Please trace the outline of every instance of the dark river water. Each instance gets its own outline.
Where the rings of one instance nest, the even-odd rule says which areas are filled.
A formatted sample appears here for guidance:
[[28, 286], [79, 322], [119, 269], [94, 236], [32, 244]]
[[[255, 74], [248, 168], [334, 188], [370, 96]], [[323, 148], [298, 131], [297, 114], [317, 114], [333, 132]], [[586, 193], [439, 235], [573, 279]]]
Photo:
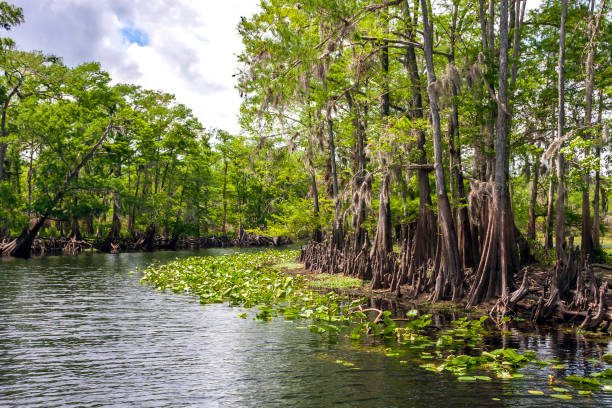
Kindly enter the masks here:
[[[364, 348], [357, 349], [341, 337], [335, 344], [303, 327], [306, 323], [283, 321], [260, 322], [236, 317], [244, 310], [224, 304], [201, 306], [195, 297], [161, 292], [139, 282], [140, 274], [129, 272], [155, 261], [165, 262], [177, 257], [196, 255], [214, 256], [231, 250], [82, 255], [77, 257], [50, 257], [28, 260], [0, 259], [0, 407], [324, 407], [331, 406], [366, 407], [583, 406], [612, 406], [612, 393], [596, 392], [594, 397], [579, 396], [572, 390], [574, 400], [566, 401], [528, 394], [527, 390], [536, 389], [548, 392], [548, 374], [565, 376], [571, 373], [587, 375], [605, 367], [586, 360], [610, 351], [610, 345], [587, 342], [575, 334], [554, 333], [527, 336], [508, 334], [506, 346], [536, 350], [540, 359], [557, 357], [569, 367], [561, 372], [529, 366], [520, 371], [526, 376], [521, 380], [461, 383], [450, 375], [427, 372], [409, 359], [407, 363]], [[338, 364], [336, 360], [353, 362], [353, 368]]]

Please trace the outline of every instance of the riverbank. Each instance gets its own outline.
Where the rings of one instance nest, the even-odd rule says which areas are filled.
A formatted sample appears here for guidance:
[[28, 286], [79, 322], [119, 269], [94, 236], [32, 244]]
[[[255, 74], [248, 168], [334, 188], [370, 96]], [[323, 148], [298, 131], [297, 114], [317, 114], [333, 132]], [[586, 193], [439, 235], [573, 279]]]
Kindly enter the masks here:
[[[162, 250], [200, 249], [238, 247], [279, 247], [291, 244], [291, 240], [286, 237], [272, 237], [256, 234], [244, 233], [237, 237], [223, 236], [214, 236], [192, 237], [181, 235], [175, 237], [158, 235], [143, 234], [135, 239], [122, 237], [113, 239], [62, 237], [36, 237], [31, 245], [30, 255], [38, 257], [48, 255], [75, 255], [85, 252], [92, 251], [115, 254], [123, 252], [148, 252]], [[20, 237], [10, 237], [0, 240], [0, 256], [11, 256], [19, 241]]]
[[[400, 296], [389, 290], [373, 290], [368, 282], [355, 277], [338, 274], [317, 273], [306, 269], [303, 263], [292, 262], [275, 266], [286, 273], [296, 276], [302, 276], [307, 285], [314, 290], [332, 290], [341, 295], [345, 295], [351, 298], [368, 298], [377, 307], [391, 311], [393, 317], [400, 317], [409, 310], [418, 309], [426, 313], [441, 313], [477, 319], [487, 315], [493, 321], [497, 318], [491, 313], [495, 306], [495, 302], [484, 303], [467, 309], [465, 302], [440, 301], [432, 303], [427, 295], [422, 294], [415, 298], [404, 296]], [[517, 309], [520, 313], [511, 315], [504, 318], [500, 317], [496, 323], [504, 326], [506, 330], [514, 328], [523, 331], [534, 331], [556, 329], [571, 332], [579, 331], [590, 338], [602, 338], [612, 341], [612, 328], [608, 327], [604, 330], [596, 331], [585, 331], [565, 320], [560, 315], [557, 320], [553, 315], [549, 320], [542, 322], [535, 322], [530, 312], [537, 300], [531, 297], [522, 300], [521, 307]], [[532, 273], [542, 275], [546, 272], [546, 268], [533, 267]], [[408, 292], [409, 287], [403, 287], [403, 293]]]

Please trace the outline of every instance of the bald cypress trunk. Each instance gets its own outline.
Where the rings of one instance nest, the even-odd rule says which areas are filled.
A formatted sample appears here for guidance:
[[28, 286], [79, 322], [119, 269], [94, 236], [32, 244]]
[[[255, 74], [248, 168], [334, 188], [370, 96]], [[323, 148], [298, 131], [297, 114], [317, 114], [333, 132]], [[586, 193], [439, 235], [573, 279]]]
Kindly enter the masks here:
[[366, 196], [371, 188], [371, 177], [367, 177], [368, 181], [366, 183], [366, 155], [365, 151], [366, 133], [361, 119], [361, 115], [359, 107], [353, 97], [351, 91], [346, 91], [346, 97], [349, 108], [353, 118], [352, 121], [354, 130], [355, 144], [353, 151], [354, 172], [353, 191], [353, 201], [354, 213], [352, 226], [354, 230], [352, 242], [352, 249], [354, 257], [363, 247], [369, 245], [367, 236], [367, 232], [362, 226], [366, 219], [366, 211], [367, 209]]
[[[384, 153], [381, 153], [381, 165], [383, 173], [380, 186], [379, 199], [379, 210], [378, 223], [373, 245], [370, 254], [372, 261], [372, 289], [378, 289], [382, 287], [391, 285], [391, 281], [394, 271], [394, 262], [392, 250], [392, 235], [390, 201], [390, 173]], [[384, 76], [383, 83], [383, 90], [381, 98], [381, 114], [383, 121], [383, 125], [386, 126], [386, 120], [389, 115], [390, 100], [389, 91], [389, 53], [386, 41], [381, 49], [381, 67]]]
[[[429, 169], [425, 168], [427, 158], [425, 146], [426, 142], [426, 133], [421, 129], [416, 129], [416, 142], [419, 155], [417, 174], [419, 201], [419, 208], [413, 237], [404, 237], [399, 267], [393, 283], [393, 289], [399, 293], [399, 285], [409, 283], [413, 288], [414, 292], [419, 292], [421, 283], [425, 277], [427, 264], [435, 257], [437, 240], [437, 225], [432, 207], [431, 192], [429, 181]], [[421, 81], [414, 47], [406, 47], [406, 67], [410, 78], [411, 104], [409, 114], [412, 120], [422, 120], [424, 116], [424, 110], [421, 86]], [[410, 22], [407, 37], [412, 38], [415, 33], [418, 22], [418, 0], [415, 0], [413, 15], [406, 9], [406, 21]]]
[[226, 236], [227, 214], [227, 177], [228, 165], [227, 160], [224, 160], [224, 169], [223, 188], [222, 193], [223, 207], [222, 230], [223, 237], [224, 236]]
[[530, 241], [534, 241], [536, 238], [536, 215], [537, 197], [539, 177], [539, 158], [535, 158], [533, 168], [533, 177], [532, 181], [530, 198], [529, 211], [529, 218], [527, 232], [527, 237]]
[[549, 184], [547, 203], [546, 227], [545, 234], [545, 243], [544, 245], [546, 249], [552, 249], [553, 245], [554, 214], [554, 207], [555, 187], [554, 178], [551, 176]]
[[[326, 110], [325, 123], [326, 121], [328, 136], [329, 160], [331, 169], [332, 189], [332, 197], [334, 204], [334, 214], [332, 232], [332, 238], [331, 243], [333, 248], [339, 250], [343, 249], [343, 232], [341, 216], [341, 204], [339, 194], [338, 180], [336, 164], [336, 153], [335, 140], [332, 116], [332, 108], [331, 101], [328, 99]], [[325, 94], [327, 94], [327, 78], [325, 78], [323, 82], [323, 89]]]
[[[565, 164], [564, 155], [560, 152], [557, 157], [557, 197], [556, 220], [556, 259], [558, 263], [563, 261], [565, 255], [564, 251], [565, 245], [565, 211], [564, 202]], [[558, 77], [558, 109], [557, 138], [562, 139], [564, 135], [565, 116], [564, 95], [565, 88], [564, 75], [565, 51], [565, 27], [567, 8], [567, 0], [562, 0], [562, 10], [561, 14], [558, 68], [559, 72]]]
[[[601, 147], [598, 143], [596, 146], [596, 152], [597, 168], [595, 174], [594, 196], [593, 203], [593, 242], [594, 248], [599, 249], [601, 248], [600, 235], [600, 174], [599, 166], [601, 165]], [[603, 90], [600, 90], [599, 97], [598, 123], [601, 127], [602, 122], [603, 100]]]
[[500, 7], [500, 17], [499, 30], [500, 34], [498, 106], [496, 129], [495, 158], [494, 176], [492, 192], [493, 197], [482, 256], [477, 270], [476, 279], [471, 289], [468, 301], [469, 306], [500, 296], [502, 305], [506, 305], [508, 301], [509, 282], [512, 275], [518, 268], [518, 253], [515, 238], [515, 229], [508, 187], [508, 125], [509, 121], [508, 102], [508, 0], [502, 0]]
[[[606, 0], [601, 0], [600, 7], [600, 11], [596, 17], [593, 13], [594, 0], [591, 0], [591, 12], [589, 28], [590, 34], [589, 42], [587, 46], [586, 71], [585, 82], [585, 95], [586, 105], [584, 122], [588, 132], [592, 125], [592, 111], [594, 87], [594, 73], [595, 41], [598, 32], [602, 14], [605, 7]], [[592, 225], [592, 221], [590, 213], [590, 175], [588, 169], [583, 176], [582, 197], [582, 215], [581, 246], [581, 257], [583, 266], [593, 261], [594, 249]], [[589, 150], [587, 147], [585, 154], [589, 155]]]
[[436, 274], [435, 287], [431, 300], [436, 301], [447, 298], [457, 300], [463, 296], [463, 273], [461, 269], [457, 243], [457, 239], [447, 192], [442, 157], [442, 146], [441, 131], [437, 95], [434, 89], [436, 80], [433, 58], [433, 28], [430, 24], [427, 0], [420, 0], [424, 30], [424, 49], [427, 71], [429, 99], [433, 131], [434, 157], [434, 164], [436, 184], [436, 192], [438, 199], [438, 219], [441, 233], [440, 264], [438, 270], [433, 272]]
[[[451, 106], [448, 117], [448, 133], [451, 164], [451, 188], [456, 182], [456, 198], [459, 205], [456, 211], [458, 247], [461, 264], [463, 269], [474, 266], [477, 258], [477, 251], [472, 239], [472, 229], [468, 214], [467, 203], [467, 197], [464, 184], [461, 162], [461, 147], [459, 135], [459, 122], [458, 105], [457, 96], [458, 98], [457, 86], [453, 83], [451, 86]], [[451, 23], [449, 63], [455, 65], [455, 49], [458, 1], [454, 0], [452, 8], [452, 18]]]
[[[318, 192], [314, 170], [311, 168], [310, 172], [311, 178], [311, 186], [313, 197], [314, 215], [318, 222], [319, 213], [320, 209], [319, 208]], [[313, 241], [319, 243], [322, 241], [322, 234], [321, 229], [317, 223], [313, 231]]]

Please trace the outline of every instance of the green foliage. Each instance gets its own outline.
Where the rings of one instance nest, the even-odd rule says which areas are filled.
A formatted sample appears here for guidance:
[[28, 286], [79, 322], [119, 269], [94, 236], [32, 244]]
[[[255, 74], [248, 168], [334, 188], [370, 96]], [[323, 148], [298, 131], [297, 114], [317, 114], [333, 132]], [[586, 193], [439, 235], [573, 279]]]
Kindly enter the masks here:
[[342, 289], [358, 287], [368, 283], [360, 279], [341, 275], [323, 274], [319, 274], [312, 277], [308, 282], [308, 286], [315, 288], [338, 289]]

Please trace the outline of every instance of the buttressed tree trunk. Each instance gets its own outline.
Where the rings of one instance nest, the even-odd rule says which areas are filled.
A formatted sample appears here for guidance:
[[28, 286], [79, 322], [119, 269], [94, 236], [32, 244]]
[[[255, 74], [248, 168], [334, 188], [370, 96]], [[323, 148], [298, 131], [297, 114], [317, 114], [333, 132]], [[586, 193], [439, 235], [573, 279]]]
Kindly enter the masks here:
[[366, 219], [367, 204], [366, 199], [370, 188], [369, 183], [366, 183], [366, 162], [365, 143], [366, 135], [364, 127], [361, 120], [361, 115], [359, 107], [354, 99], [350, 90], [346, 92], [346, 97], [349, 109], [353, 117], [352, 121], [354, 130], [355, 144], [353, 151], [353, 162], [355, 163], [353, 185], [353, 201], [352, 205], [354, 209], [353, 224], [354, 231], [353, 236], [352, 247], [353, 255], [356, 256], [363, 247], [368, 245], [368, 240], [367, 231], [361, 226]]
[[[372, 272], [373, 276], [371, 285], [373, 289], [379, 289], [384, 286], [388, 286], [391, 282], [386, 281], [394, 274], [394, 266], [392, 250], [392, 235], [390, 201], [390, 173], [384, 153], [381, 153], [381, 163], [383, 174], [380, 186], [379, 199], [379, 212], [377, 229], [372, 249], [370, 255], [372, 262]], [[381, 48], [381, 67], [384, 75], [383, 84], [383, 92], [381, 98], [381, 115], [384, 122], [389, 115], [390, 102], [389, 87], [389, 55], [386, 41]]]
[[514, 220], [511, 208], [507, 179], [508, 173], [507, 157], [508, 153], [508, 135], [507, 128], [509, 119], [508, 108], [508, 0], [502, 0], [500, 7], [500, 18], [499, 29], [500, 33], [499, 68], [498, 113], [497, 111], [494, 178], [493, 183], [493, 200], [483, 249], [475, 280], [469, 295], [468, 306], [472, 306], [480, 302], [485, 301], [497, 296], [501, 296], [502, 304], [506, 304], [508, 300], [509, 279], [518, 268], [518, 257], [515, 236]]
[[[437, 227], [435, 217], [432, 209], [431, 192], [429, 182], [429, 169], [425, 168], [427, 157], [425, 148], [426, 138], [425, 132], [420, 128], [415, 130], [417, 147], [419, 154], [418, 162], [420, 166], [417, 171], [419, 206], [414, 235], [410, 241], [402, 243], [402, 251], [400, 265], [398, 272], [399, 276], [394, 279], [393, 289], [399, 292], [399, 285], [408, 282], [417, 293], [421, 282], [426, 272], [425, 268], [429, 261], [435, 257], [437, 239], [433, 238], [437, 235]], [[411, 108], [409, 113], [411, 118], [417, 120], [423, 119], [424, 112], [421, 89], [421, 81], [414, 47], [406, 47], [406, 65], [409, 75], [411, 87]], [[413, 22], [409, 26], [408, 38], [413, 38], [418, 22], [418, 5], [415, 0], [415, 7], [412, 19], [407, 9], [406, 20]]]
[[[557, 263], [563, 262], [565, 255], [564, 251], [565, 247], [565, 215], [564, 198], [565, 194], [564, 190], [565, 176], [564, 172], [565, 164], [564, 155], [560, 151], [557, 157], [557, 197], [556, 220], [556, 259]], [[565, 85], [564, 78], [565, 48], [565, 27], [567, 8], [567, 0], [562, 0], [562, 8], [560, 30], [559, 52], [558, 63], [558, 112], [557, 137], [562, 141], [564, 134], [565, 115], [564, 96]]]
[[[331, 244], [333, 249], [341, 250], [343, 246], [343, 232], [341, 216], [341, 204], [339, 194], [337, 171], [336, 164], [335, 139], [333, 126], [332, 113], [332, 102], [328, 99], [326, 110], [326, 122], [328, 134], [329, 159], [331, 169], [332, 187], [332, 191], [334, 206], [334, 215]], [[323, 82], [324, 93], [327, 94], [327, 78], [325, 78]]]
[[[473, 266], [477, 257], [475, 245], [473, 245], [471, 230], [472, 229], [468, 214], [467, 203], [467, 197], [464, 185], [463, 175], [461, 165], [461, 148], [459, 134], [458, 93], [457, 85], [453, 82], [451, 85], [451, 109], [449, 110], [448, 125], [448, 133], [451, 163], [451, 187], [456, 182], [456, 193], [459, 206], [457, 210], [457, 226], [458, 246], [461, 263], [463, 269]], [[452, 8], [452, 22], [451, 22], [449, 63], [453, 70], [455, 62], [455, 49], [458, 1], [454, 0]]]
[[[606, 4], [606, 0], [601, 0], [599, 12], [596, 17], [591, 13], [589, 25], [589, 32], [590, 36], [587, 48], [586, 70], [585, 83], [585, 97], [586, 101], [585, 118], [585, 126], [589, 132], [592, 125], [592, 113], [594, 86], [594, 62], [596, 38], [598, 33], [602, 14]], [[582, 220], [581, 243], [581, 258], [583, 266], [593, 261], [594, 252], [593, 249], [593, 241], [592, 222], [590, 214], [590, 175], [587, 169], [583, 177], [582, 197]], [[594, 5], [594, 0], [591, 0], [591, 11]], [[585, 154], [589, 155], [589, 150], [587, 147]]]
[[433, 28], [430, 24], [427, 0], [420, 0], [424, 30], [424, 49], [427, 71], [429, 98], [433, 131], [434, 161], [436, 188], [436, 192], [438, 199], [438, 215], [441, 234], [441, 260], [439, 269], [433, 272], [437, 274], [435, 287], [432, 297], [433, 302], [446, 298], [457, 300], [463, 296], [463, 272], [460, 267], [460, 263], [457, 244], [457, 238], [452, 217], [450, 205], [447, 193], [442, 157], [441, 131], [436, 88], [436, 79], [433, 60]]

